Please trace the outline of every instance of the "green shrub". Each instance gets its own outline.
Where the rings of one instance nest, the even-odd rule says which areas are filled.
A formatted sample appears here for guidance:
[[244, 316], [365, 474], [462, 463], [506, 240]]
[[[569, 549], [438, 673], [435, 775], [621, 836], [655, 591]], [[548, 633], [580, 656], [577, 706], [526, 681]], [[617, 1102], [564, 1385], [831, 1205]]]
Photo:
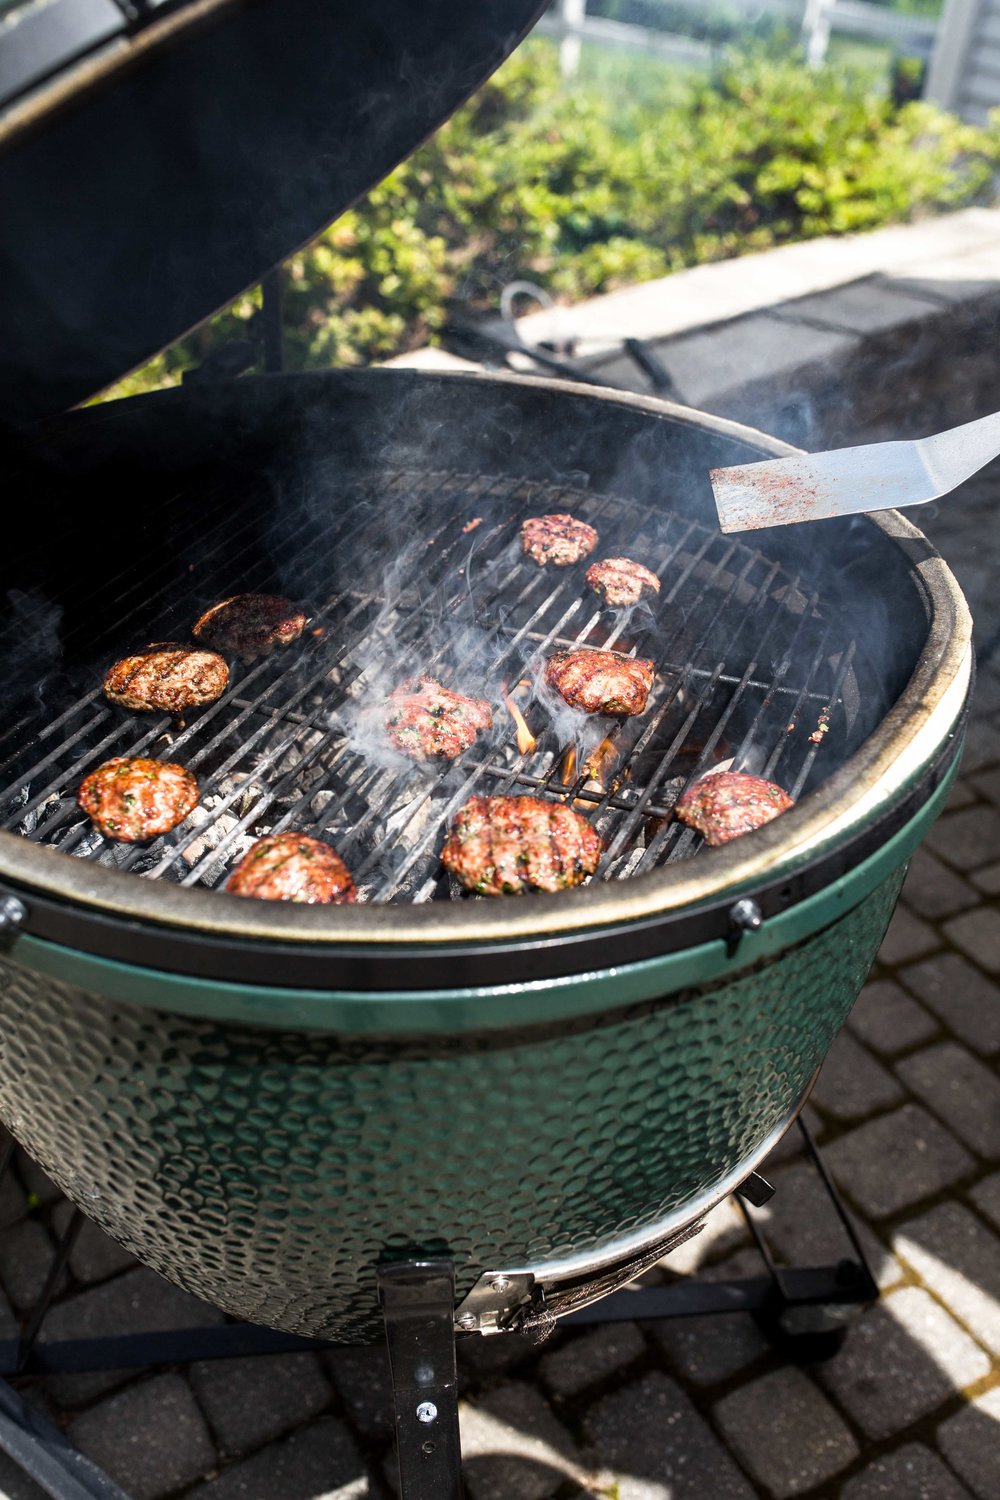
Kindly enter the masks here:
[[[1000, 157], [1000, 119], [987, 128], [971, 127], [925, 103], [897, 107], [870, 87], [834, 69], [809, 70], [796, 58], [760, 50], [728, 55], [710, 74], [666, 75], [658, 101], [613, 101], [605, 91], [562, 85], [550, 45], [530, 41], [422, 148], [287, 265], [286, 326], [290, 365], [300, 368], [373, 362], [434, 339], [452, 308], [494, 310], [504, 283], [527, 276], [564, 298], [576, 299], [688, 266], [811, 236], [847, 233], [990, 198]], [[254, 336], [259, 300], [249, 295], [114, 390], [119, 395], [171, 381], [224, 338]]]

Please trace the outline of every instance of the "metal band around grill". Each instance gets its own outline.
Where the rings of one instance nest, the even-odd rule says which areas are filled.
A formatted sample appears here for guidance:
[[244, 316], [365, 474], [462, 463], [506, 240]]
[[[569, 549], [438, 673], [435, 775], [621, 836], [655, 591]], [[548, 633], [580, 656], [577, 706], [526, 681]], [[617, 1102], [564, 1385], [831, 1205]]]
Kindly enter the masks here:
[[[735, 960], [742, 936], [822, 895], [835, 881], [844, 880], [918, 821], [914, 844], [937, 812], [941, 794], [956, 772], [967, 709], [964, 705], [958, 721], [922, 774], [896, 803], [884, 806], [850, 838], [804, 862], [792, 872], [750, 887], [749, 895], [739, 886], [724, 898], [697, 909], [668, 909], [640, 921], [503, 944], [482, 943], [398, 950], [340, 944], [337, 949], [240, 943], [195, 931], [120, 922], [7, 885], [0, 886], [0, 945], [14, 952], [25, 935], [82, 954], [170, 974], [249, 985], [401, 993], [481, 987], [485, 969], [493, 987], [569, 978], [605, 969], [612, 956], [616, 967], [645, 962], [721, 940]], [[932, 804], [934, 809], [925, 819], [919, 815]]]
[[701, 1232], [706, 1216], [736, 1190], [772, 1152], [796, 1120], [811, 1093], [817, 1074], [812, 1077], [795, 1106], [745, 1160], [711, 1189], [657, 1222], [600, 1250], [538, 1263], [532, 1267], [485, 1271], [455, 1311], [456, 1329], [485, 1335], [510, 1331], [545, 1330], [549, 1323], [593, 1303], [634, 1280], [664, 1256]]

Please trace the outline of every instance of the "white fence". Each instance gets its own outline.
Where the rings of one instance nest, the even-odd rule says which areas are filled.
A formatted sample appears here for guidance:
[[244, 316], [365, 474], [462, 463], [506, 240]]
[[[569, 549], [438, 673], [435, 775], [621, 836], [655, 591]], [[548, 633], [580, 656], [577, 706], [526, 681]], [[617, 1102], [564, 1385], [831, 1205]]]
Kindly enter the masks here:
[[[747, 20], [770, 16], [800, 33], [809, 63], [816, 66], [823, 62], [832, 33], [893, 42], [931, 56], [941, 23], [937, 17], [902, 12], [862, 0], [727, 0], [726, 10], [746, 15]], [[714, 49], [712, 43], [665, 31], [587, 14], [587, 0], [558, 0], [537, 25], [537, 31], [559, 40], [562, 71], [569, 77], [577, 71], [582, 41], [640, 51], [681, 63], [705, 65], [711, 60]], [[696, 15], [705, 13], [703, 0], [673, 0]]]

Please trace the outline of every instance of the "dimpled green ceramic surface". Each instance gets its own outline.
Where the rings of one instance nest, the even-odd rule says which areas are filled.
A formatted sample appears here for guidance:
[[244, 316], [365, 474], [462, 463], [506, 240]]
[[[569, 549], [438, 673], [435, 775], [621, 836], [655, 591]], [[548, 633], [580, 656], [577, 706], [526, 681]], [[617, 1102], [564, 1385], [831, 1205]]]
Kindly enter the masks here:
[[380, 1333], [373, 1269], [384, 1252], [416, 1246], [446, 1249], [455, 1257], [460, 1295], [487, 1269], [597, 1253], [709, 1192], [750, 1156], [796, 1105], [851, 1007], [884, 933], [903, 876], [901, 864], [851, 910], [785, 951], [718, 982], [570, 1020], [414, 1040], [340, 1036], [209, 1021], [110, 1000], [5, 960], [0, 968], [0, 1114], [66, 1193], [110, 1233], [168, 1278], [234, 1314], [292, 1331], [359, 1342]]

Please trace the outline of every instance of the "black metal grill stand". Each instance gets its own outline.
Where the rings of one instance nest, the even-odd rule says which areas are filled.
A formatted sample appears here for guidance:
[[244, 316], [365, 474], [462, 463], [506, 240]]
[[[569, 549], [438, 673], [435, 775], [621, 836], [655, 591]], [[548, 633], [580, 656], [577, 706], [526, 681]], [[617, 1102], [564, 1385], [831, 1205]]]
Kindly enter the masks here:
[[[578, 1325], [743, 1312], [751, 1313], [780, 1353], [794, 1360], [811, 1361], [831, 1356], [842, 1342], [850, 1315], [878, 1298], [877, 1284], [842, 1200], [801, 1117], [797, 1122], [809, 1157], [823, 1185], [850, 1246], [850, 1256], [822, 1267], [779, 1268], [747, 1203], [760, 1205], [772, 1194], [768, 1184], [754, 1172], [738, 1191], [740, 1205], [764, 1264], [763, 1276], [727, 1281], [683, 1281], [616, 1292], [559, 1320], [562, 1325]], [[386, 1262], [377, 1272], [392, 1380], [401, 1500], [462, 1500], [457, 1394], [454, 1267], [450, 1261], [413, 1259]], [[326, 1348], [332, 1345], [239, 1322], [208, 1328], [41, 1342], [39, 1334], [84, 1218], [76, 1209], [58, 1241], [37, 1303], [26, 1317], [20, 1339], [0, 1341], [0, 1376], [44, 1376]], [[130, 1500], [112, 1480], [85, 1458], [4, 1379], [0, 1379], [0, 1449], [53, 1500]], [[15, 1144], [10, 1139], [0, 1151], [0, 1178], [10, 1165]]]

